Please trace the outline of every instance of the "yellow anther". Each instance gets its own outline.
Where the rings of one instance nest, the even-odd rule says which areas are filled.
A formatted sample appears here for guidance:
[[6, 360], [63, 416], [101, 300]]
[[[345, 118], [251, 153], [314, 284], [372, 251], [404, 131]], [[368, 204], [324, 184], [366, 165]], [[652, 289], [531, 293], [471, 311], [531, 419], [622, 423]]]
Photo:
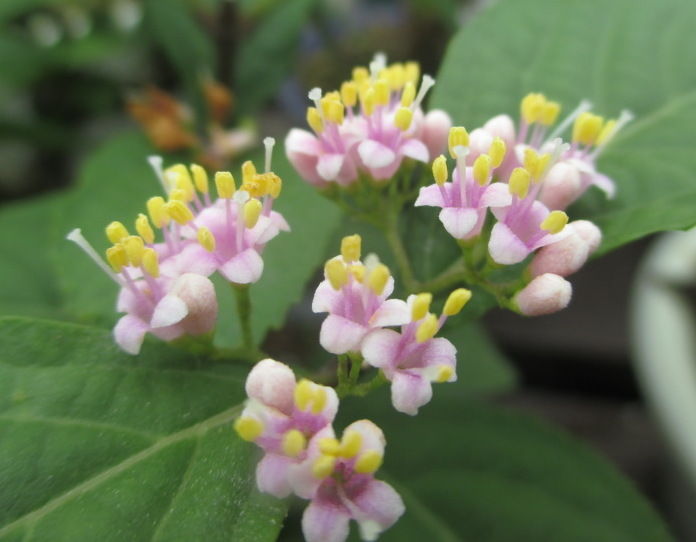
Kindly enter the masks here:
[[325, 267], [325, 274], [328, 281], [335, 290], [340, 290], [348, 281], [348, 272], [344, 263], [339, 259], [331, 259], [326, 262]]
[[417, 329], [416, 334], [416, 338], [417, 342], [424, 342], [434, 337], [438, 330], [439, 325], [437, 317], [434, 314], [430, 313], [424, 317], [424, 319]]
[[481, 154], [475, 159], [473, 166], [473, 176], [476, 181], [479, 185], [485, 185], [490, 179], [492, 159], [487, 154]]
[[414, 85], [418, 83], [420, 76], [420, 65], [416, 62], [407, 62], [404, 66], [405, 81], [413, 83]]
[[255, 198], [252, 198], [245, 203], [243, 209], [243, 214], [245, 226], [248, 228], [253, 228], [257, 223], [261, 214], [263, 207], [261, 201]]
[[575, 121], [572, 134], [573, 141], [585, 145], [591, 145], [595, 143], [602, 131], [604, 120], [602, 117], [588, 112], [584, 112], [579, 115]]
[[118, 273], [122, 270], [122, 268], [128, 265], [128, 258], [126, 254], [125, 248], [121, 244], [117, 244], [108, 248], [106, 251], [106, 258], [108, 262], [114, 271]]
[[448, 177], [448, 171], [446, 159], [444, 155], [439, 155], [433, 162], [432, 167], [432, 171], [435, 182], [439, 185], [443, 185], [447, 181]]
[[472, 293], [470, 290], [463, 288], [458, 288], [450, 293], [445, 303], [443, 310], [443, 314], [447, 316], [453, 316], [459, 313], [472, 297]]
[[335, 438], [330, 437], [321, 438], [318, 443], [321, 454], [336, 456], [339, 454], [340, 449], [340, 445], [339, 441]]
[[242, 179], [242, 183], [252, 182], [257, 174], [257, 170], [254, 164], [251, 160], [246, 160], [241, 167]]
[[185, 195], [185, 201], [191, 201], [194, 196], [194, 186], [188, 169], [182, 164], [176, 164], [166, 169], [164, 174], [170, 186], [182, 190]]
[[367, 279], [368, 285], [376, 295], [381, 295], [383, 292], [390, 277], [390, 272], [387, 266], [380, 263], [371, 271]]
[[175, 200], [180, 201], [185, 203], [189, 201], [187, 194], [185, 190], [178, 188], [174, 188], [169, 194], [169, 199], [171, 200]]
[[298, 429], [291, 429], [284, 434], [282, 440], [282, 449], [285, 455], [295, 458], [301, 454], [305, 450], [307, 442], [306, 438]]
[[246, 191], [250, 197], [254, 198], [258, 198], [262, 197], [265, 193], [265, 182], [261, 182], [258, 175], [252, 180], [243, 182], [240, 188], [240, 190]]
[[380, 467], [383, 461], [383, 458], [382, 454], [375, 450], [369, 450], [360, 455], [360, 456], [356, 461], [354, 467], [354, 471], [361, 474], [368, 474], [376, 472]]
[[362, 435], [358, 432], [354, 430], [347, 430], [343, 435], [340, 446], [339, 455], [349, 459], [355, 457], [359, 452], [363, 442]]
[[344, 119], [344, 107], [340, 100], [341, 99], [334, 99], [327, 95], [321, 99], [322, 112], [325, 119], [337, 124], [341, 124]]
[[383, 106], [388, 104], [390, 99], [390, 89], [388, 81], [381, 79], [374, 84], [375, 102], [378, 105]]
[[227, 171], [219, 171], [215, 173], [214, 178], [217, 192], [219, 197], [227, 199], [232, 197], [236, 190], [235, 180], [232, 174]]
[[448, 139], [448, 147], [450, 155], [453, 159], [457, 157], [454, 151], [454, 147], [460, 146], [467, 147], [469, 144], [469, 134], [463, 126], [455, 126], [450, 129]]
[[149, 199], [146, 204], [147, 210], [151, 221], [157, 228], [161, 228], [165, 226], [169, 223], [169, 217], [165, 210], [165, 201], [161, 196], [156, 196]]
[[336, 461], [336, 457], [329, 455], [322, 455], [316, 459], [312, 466], [312, 472], [315, 477], [321, 479], [328, 477], [332, 474], [335, 466]]
[[352, 77], [355, 82], [360, 83], [369, 79], [370, 73], [367, 67], [359, 66], [352, 69]]
[[608, 142], [612, 138], [614, 134], [617, 121], [613, 119], [606, 122], [603, 127], [596, 141], [598, 145]]
[[145, 249], [143, 239], [138, 236], [132, 235], [123, 239], [122, 243], [124, 247], [129, 263], [134, 266], [140, 266], [142, 262], [142, 257]]
[[328, 396], [325, 388], [317, 385], [314, 390], [314, 394], [312, 406], [311, 410], [313, 414], [318, 414], [322, 412], [326, 406]]
[[343, 237], [341, 244], [341, 255], [346, 262], [359, 261], [361, 254], [361, 236], [357, 234]]
[[165, 204], [165, 210], [171, 219], [182, 225], [187, 223], [193, 219], [193, 215], [191, 211], [184, 202], [177, 200], [171, 200]]
[[324, 97], [330, 100], [337, 101], [341, 102], [340, 101], [340, 92], [335, 90], [330, 92], [325, 93]]
[[416, 95], [416, 89], [414, 83], [409, 81], [405, 85], [401, 97], [401, 105], [405, 107], [409, 107], [412, 105]]
[[146, 215], [141, 213], [140, 213], [137, 218], [135, 222], [135, 227], [137, 232], [143, 239], [145, 243], [150, 244], [154, 243], [155, 236], [154, 232]]
[[262, 175], [267, 178], [266, 187], [266, 191], [272, 198], [277, 199], [281, 193], [282, 187], [282, 179], [276, 174], [272, 172], [269, 172]]
[[250, 442], [255, 440], [263, 433], [264, 427], [263, 423], [257, 419], [249, 417], [244, 417], [237, 419], [234, 423], [234, 428], [237, 433], [242, 439]]
[[125, 226], [120, 222], [116, 221], [112, 221], [106, 228], [106, 235], [108, 239], [111, 243], [118, 243], [124, 238], [129, 236], [129, 233]]
[[401, 130], [404, 131], [409, 130], [413, 116], [412, 110], [407, 107], [402, 107], [398, 108], [395, 114], [394, 121], [394, 125]]
[[539, 121], [542, 124], [547, 126], [551, 125], [555, 123], [561, 110], [560, 103], [551, 101], [546, 101], [543, 106], [540, 116]]
[[532, 180], [537, 181], [541, 180], [551, 160], [551, 155], [547, 153], [541, 155], [537, 154], [535, 150], [527, 148], [524, 155], [523, 165], [530, 175]]
[[531, 175], [525, 168], [517, 167], [512, 172], [508, 184], [509, 192], [521, 199], [527, 196], [531, 180]]
[[406, 74], [404, 65], [400, 63], [395, 63], [390, 66], [389, 72], [389, 79], [392, 90], [397, 91], [403, 87], [406, 81]]
[[297, 407], [301, 410], [306, 410], [314, 396], [314, 384], [310, 381], [306, 379], [302, 379], [296, 386], [294, 392], [294, 401]]
[[356, 105], [357, 101], [358, 89], [357, 84], [353, 81], [346, 81], [342, 83], [340, 91], [341, 98], [343, 102], [346, 107], [352, 107]]
[[411, 311], [411, 316], [413, 321], [419, 320], [425, 317], [428, 313], [432, 299], [432, 294], [425, 292], [417, 295], [412, 304]]
[[204, 168], [197, 164], [191, 164], [190, 169], [193, 177], [193, 181], [196, 188], [199, 192], [204, 194], [209, 192], [209, 181], [207, 172]]
[[360, 96], [361, 104], [365, 114], [369, 116], [374, 112], [376, 101], [374, 89], [371, 87], [365, 90]]
[[568, 221], [568, 215], [564, 212], [559, 210], [555, 210], [548, 214], [546, 218], [540, 223], [540, 228], [547, 231], [552, 234], [558, 233], [563, 230], [566, 225]]
[[365, 266], [361, 264], [353, 264], [349, 266], [349, 271], [358, 282], [362, 283], [364, 279], [365, 271]]
[[442, 383], [446, 382], [450, 380], [454, 374], [454, 369], [450, 366], [445, 365], [441, 365], [438, 369], [438, 371], [435, 377], [435, 382]]
[[216, 243], [215, 238], [212, 232], [206, 227], [200, 227], [197, 232], [197, 240], [207, 251], [212, 252], [216, 249]]
[[522, 100], [520, 106], [520, 111], [523, 119], [527, 124], [531, 124], [540, 120], [546, 100], [545, 95], [538, 93], [528, 93]]
[[488, 153], [491, 159], [491, 167], [495, 168], [499, 167], [502, 163], [505, 157], [506, 153], [506, 145], [504, 141], [499, 137], [495, 137], [489, 149]]
[[151, 276], [155, 278], [159, 277], [159, 261], [158, 256], [156, 252], [153, 248], [145, 248], [142, 255], [142, 266], [147, 273]]
[[308, 107], [307, 110], [306, 119], [309, 126], [317, 133], [322, 133], [324, 129], [323, 120], [318, 110], [314, 107]]

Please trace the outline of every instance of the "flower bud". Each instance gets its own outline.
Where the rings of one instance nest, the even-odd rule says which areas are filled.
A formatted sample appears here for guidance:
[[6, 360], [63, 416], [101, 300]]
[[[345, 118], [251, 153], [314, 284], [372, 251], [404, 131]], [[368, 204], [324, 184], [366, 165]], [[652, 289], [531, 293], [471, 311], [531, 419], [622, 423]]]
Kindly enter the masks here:
[[580, 174], [576, 166], [566, 162], [559, 162], [552, 167], [546, 176], [539, 200], [551, 209], [564, 209], [582, 194], [582, 188]]
[[575, 233], [581, 237], [585, 241], [588, 246], [588, 255], [589, 255], [596, 251], [602, 240], [602, 234], [600, 229], [593, 223], [587, 220], [578, 220], [571, 223]]
[[269, 358], [261, 361], [256, 364], [248, 375], [245, 386], [246, 392], [248, 396], [285, 413], [291, 413], [293, 406], [293, 400], [296, 383], [293, 371], [286, 365]]
[[198, 335], [210, 332], [214, 329], [216, 323], [218, 311], [218, 305], [213, 284], [207, 277], [193, 273], [183, 273], [174, 284], [171, 293], [183, 300], [188, 309], [188, 315], [180, 322], [189, 335]]
[[451, 119], [447, 113], [441, 110], [432, 110], [425, 115], [422, 134], [422, 140], [428, 149], [431, 158], [443, 153], [447, 147], [449, 131], [452, 125]]
[[540, 249], [534, 257], [530, 265], [531, 274], [535, 277], [547, 273], [552, 273], [564, 277], [571, 275], [580, 269], [586, 261], [589, 254], [587, 243], [578, 235], [573, 231], [571, 234], [556, 242], [548, 245]]
[[550, 273], [546, 273], [535, 278], [524, 288], [517, 293], [513, 301], [520, 313], [529, 316], [536, 316], [554, 313], [565, 308], [569, 304], [572, 293], [572, 287], [570, 283], [558, 275]]
[[509, 149], [513, 149], [516, 137], [514, 124], [510, 116], [506, 115], [499, 115], [490, 119], [484, 124], [483, 129], [490, 134], [492, 138], [500, 137]]

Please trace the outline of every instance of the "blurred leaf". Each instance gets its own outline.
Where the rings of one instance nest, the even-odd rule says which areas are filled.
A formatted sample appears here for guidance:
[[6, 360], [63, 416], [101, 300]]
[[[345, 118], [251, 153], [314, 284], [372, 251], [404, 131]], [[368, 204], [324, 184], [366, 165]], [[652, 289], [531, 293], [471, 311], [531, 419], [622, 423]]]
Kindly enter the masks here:
[[53, 209], [61, 205], [64, 199], [62, 195], [43, 196], [35, 200], [7, 205], [0, 209], [0, 229], [6, 233], [0, 237], [0, 252], [3, 256], [0, 260], [0, 314], [10, 314], [44, 316], [57, 315], [63, 302], [49, 255], [53, 225], [51, 219]]
[[484, 542], [542, 540], [613, 542], [667, 541], [671, 539], [660, 519], [640, 494], [608, 464], [579, 441], [523, 415], [465, 400], [443, 390], [458, 383], [437, 385], [433, 401], [415, 419], [394, 411], [388, 403], [388, 394], [376, 393], [367, 398], [344, 400], [342, 417], [347, 423], [361, 417], [369, 417], [383, 428], [388, 442], [384, 476], [402, 492], [407, 510], [403, 518], [379, 539], [385, 542], [394, 541], [405, 542], [429, 539], [441, 541], [471, 540]]
[[236, 91], [242, 111], [248, 112], [257, 109], [269, 99], [276, 94], [280, 85], [288, 76], [295, 64], [296, 54], [299, 47], [300, 36], [317, 0], [295, 0], [291, 2], [282, 2], [265, 17], [261, 19], [251, 36], [241, 43], [235, 63], [235, 71]]
[[275, 540], [286, 511], [281, 501], [263, 496], [255, 491], [253, 447], [236, 438], [229, 427], [243, 405], [245, 368], [208, 363], [161, 344], [147, 345], [139, 358], [128, 356], [117, 349], [107, 332], [67, 324], [6, 318], [0, 321], [0, 470], [4, 475], [0, 493], [0, 540], [64, 541], [87, 540], [117, 541], [184, 540], [256, 541]]
[[[581, 204], [579, 215], [597, 220], [606, 235], [601, 251], [608, 251], [648, 233], [665, 229], [686, 228], [695, 224], [696, 181], [694, 175], [696, 164], [696, 133], [692, 128], [696, 121], [696, 65], [680, 61], [696, 56], [696, 42], [692, 38], [693, 23], [696, 18], [696, 3], [683, 0], [637, 3], [630, 0], [618, 0], [608, 3], [601, 0], [520, 0], [496, 3], [471, 20], [451, 43], [439, 75], [431, 104], [448, 111], [456, 122], [473, 128], [498, 113], [517, 115], [519, 100], [529, 91], [540, 91], [561, 102], [568, 112], [583, 98], [591, 99], [598, 113], [614, 116], [623, 108], [631, 109], [638, 117], [619, 135], [600, 160], [598, 168], [616, 180], [619, 191], [615, 200]], [[661, 31], [654, 31], [658, 20]]]

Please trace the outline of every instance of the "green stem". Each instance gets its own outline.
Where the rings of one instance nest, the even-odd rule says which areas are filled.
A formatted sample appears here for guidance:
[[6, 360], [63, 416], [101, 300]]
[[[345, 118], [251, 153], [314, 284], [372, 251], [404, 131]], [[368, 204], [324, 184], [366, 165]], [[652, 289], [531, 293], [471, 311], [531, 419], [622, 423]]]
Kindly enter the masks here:
[[415, 278], [413, 270], [404, 245], [398, 231], [398, 208], [389, 212], [382, 226], [382, 230], [389, 245], [392, 253], [396, 261], [402, 281], [406, 290], [410, 293], [417, 293], [420, 289], [420, 284]]
[[249, 350], [256, 350], [254, 342], [251, 324], [251, 313], [252, 307], [249, 292], [249, 287], [245, 285], [233, 285], [233, 289], [235, 293], [238, 317], [239, 317], [243, 347]]

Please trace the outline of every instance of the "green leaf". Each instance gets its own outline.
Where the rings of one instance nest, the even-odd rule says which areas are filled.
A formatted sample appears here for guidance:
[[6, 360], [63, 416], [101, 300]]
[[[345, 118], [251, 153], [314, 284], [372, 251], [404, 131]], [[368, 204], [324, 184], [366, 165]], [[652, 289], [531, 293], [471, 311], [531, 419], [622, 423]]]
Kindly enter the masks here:
[[384, 429], [388, 444], [383, 475], [402, 493], [407, 509], [403, 518], [379, 540], [406, 542], [428, 539], [448, 541], [471, 540], [488, 542], [518, 540], [542, 540], [628, 542], [668, 541], [670, 537], [660, 519], [640, 494], [612, 467], [579, 441], [523, 415], [470, 401], [443, 392], [448, 385], [437, 385], [432, 403], [423, 408], [416, 419], [396, 412], [388, 403], [388, 394], [374, 394], [368, 398], [344, 400], [342, 417], [347, 423], [361, 417], [369, 417]]
[[[495, 114], [507, 113], [517, 117], [519, 99], [529, 91], [539, 91], [562, 103], [567, 112], [583, 98], [591, 100], [599, 114], [616, 116], [623, 107], [632, 110], [637, 117], [614, 141], [599, 161], [599, 169], [616, 180], [618, 191], [615, 200], [584, 203], [570, 214], [597, 220], [604, 230], [605, 238], [601, 251], [607, 251], [652, 232], [668, 229], [690, 227], [696, 223], [692, 210], [696, 199], [696, 185], [693, 172], [696, 167], [696, 133], [692, 128], [696, 121], [696, 65], [680, 61], [696, 55], [696, 43], [692, 38], [692, 29], [696, 14], [696, 4], [683, 0], [652, 2], [585, 0], [520, 0], [496, 3], [469, 22], [452, 41], [442, 66], [431, 104], [447, 110], [455, 121], [473, 129]], [[661, 31], [655, 30], [657, 20]]]
[[110, 541], [189, 540], [252, 541], [275, 540], [286, 510], [281, 502], [256, 493], [253, 470], [257, 458], [253, 447], [236, 438], [230, 425], [243, 406], [245, 368], [195, 359], [163, 344], [147, 344], [137, 359], [118, 351], [107, 332], [73, 325], [20, 319], [0, 319], [0, 471], [4, 476], [0, 492], [0, 540], [50, 541], [99, 540]]
[[62, 298], [51, 262], [48, 255], [49, 251], [52, 226], [51, 216], [53, 207], [59, 205], [64, 199], [62, 195], [54, 195], [6, 206], [0, 209], [0, 230], [8, 233], [0, 237], [0, 252], [4, 256], [0, 260], [0, 314], [8, 314], [46, 316], [59, 314]]

